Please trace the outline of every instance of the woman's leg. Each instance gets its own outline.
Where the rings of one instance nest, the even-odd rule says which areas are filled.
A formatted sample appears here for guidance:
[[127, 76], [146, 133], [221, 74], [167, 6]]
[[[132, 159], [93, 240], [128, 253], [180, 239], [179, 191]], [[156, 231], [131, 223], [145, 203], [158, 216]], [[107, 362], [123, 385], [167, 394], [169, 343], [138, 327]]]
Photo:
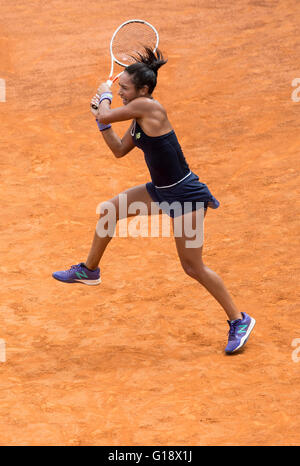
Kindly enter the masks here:
[[[242, 315], [235, 305], [222, 280], [218, 275], [204, 264], [202, 258], [203, 245], [193, 248], [187, 246], [191, 240], [191, 238], [186, 236], [184, 226], [185, 216], [175, 219], [175, 221], [182, 221], [182, 235], [175, 238], [178, 254], [184, 271], [190, 276], [195, 279], [208, 290], [211, 295], [216, 299], [226, 312], [229, 320], [242, 319]], [[195, 211], [190, 214], [186, 214], [192, 216], [193, 228], [197, 225], [196, 219], [196, 215], [201, 215], [199, 211]], [[173, 222], [173, 229], [174, 227], [174, 220]]]
[[[108, 202], [112, 204], [115, 210], [115, 217], [113, 214], [109, 219], [109, 229], [104, 230], [103, 227], [107, 228], [107, 223], [102, 226], [100, 220], [107, 216], [107, 210], [101, 213], [90, 251], [85, 264], [88, 269], [93, 270], [97, 268], [107, 246], [112, 238], [118, 220], [121, 218], [131, 217], [137, 214], [128, 214], [128, 207], [134, 202], [141, 202], [146, 205], [149, 213], [151, 212], [151, 202], [153, 202], [146, 188], [145, 184], [128, 189], [105, 203], [101, 206], [105, 209], [105, 205], [109, 208]], [[121, 208], [122, 196], [120, 195], [127, 195], [127, 207], [126, 211]], [[101, 229], [103, 229], [103, 234], [101, 230]]]

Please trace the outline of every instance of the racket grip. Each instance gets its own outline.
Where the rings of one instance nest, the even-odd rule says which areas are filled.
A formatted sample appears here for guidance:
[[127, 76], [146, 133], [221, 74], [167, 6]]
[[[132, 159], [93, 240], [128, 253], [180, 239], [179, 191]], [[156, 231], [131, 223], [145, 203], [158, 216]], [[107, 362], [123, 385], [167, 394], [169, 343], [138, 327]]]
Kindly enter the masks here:
[[91, 104], [91, 107], [96, 110], [98, 109], [100, 104], [103, 100], [108, 99], [110, 102], [111, 103], [113, 97], [111, 92], [109, 91], [105, 92], [101, 94], [102, 95], [96, 94], [98, 101], [99, 102]]
[[91, 104], [91, 107], [96, 110], [98, 109], [100, 102], [100, 98], [102, 97], [98, 94], [96, 94], [96, 96], [99, 100], [97, 104]]

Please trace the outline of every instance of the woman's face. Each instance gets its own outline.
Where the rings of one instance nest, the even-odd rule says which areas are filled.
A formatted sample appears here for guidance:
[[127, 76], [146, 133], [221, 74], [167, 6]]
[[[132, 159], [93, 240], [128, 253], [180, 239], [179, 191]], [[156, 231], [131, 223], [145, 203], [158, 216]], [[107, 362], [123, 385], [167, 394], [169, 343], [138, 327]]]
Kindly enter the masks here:
[[137, 90], [135, 87], [134, 83], [132, 82], [131, 77], [125, 70], [120, 76], [119, 79], [119, 86], [120, 88], [118, 93], [123, 101], [123, 104], [126, 105], [133, 100], [139, 97], [143, 97], [147, 96], [148, 92], [147, 93], [148, 88], [149, 87], [145, 86], [141, 89]]

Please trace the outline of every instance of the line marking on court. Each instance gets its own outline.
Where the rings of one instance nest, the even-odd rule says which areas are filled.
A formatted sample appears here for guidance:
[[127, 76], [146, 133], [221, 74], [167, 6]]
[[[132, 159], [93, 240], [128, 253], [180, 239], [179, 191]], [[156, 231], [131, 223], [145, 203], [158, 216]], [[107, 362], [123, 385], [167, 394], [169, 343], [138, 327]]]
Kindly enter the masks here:
[[5, 79], [0, 78], [0, 102], [6, 102], [6, 84]]
[[291, 97], [293, 101], [294, 102], [300, 102], [299, 91], [300, 93], [300, 86], [297, 85], [300, 85], [300, 78], [295, 78], [292, 82], [292, 86], [294, 87], [298, 86], [293, 92]]
[[6, 362], [6, 346], [5, 341], [4, 339], [0, 339], [0, 362]]

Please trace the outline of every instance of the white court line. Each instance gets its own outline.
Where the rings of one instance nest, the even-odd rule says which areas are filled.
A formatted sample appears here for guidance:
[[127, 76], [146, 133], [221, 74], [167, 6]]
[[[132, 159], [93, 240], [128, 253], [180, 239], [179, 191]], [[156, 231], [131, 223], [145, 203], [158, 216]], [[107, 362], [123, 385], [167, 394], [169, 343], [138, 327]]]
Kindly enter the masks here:
[[300, 89], [300, 78], [295, 78], [292, 82], [292, 86], [295, 87], [299, 85], [293, 92], [291, 97], [294, 103], [295, 102], [300, 102], [300, 95], [299, 97]]
[[0, 339], [0, 362], [6, 362], [6, 346], [5, 341], [4, 339]]
[[0, 78], [0, 102], [6, 102], [6, 83], [4, 79]]

